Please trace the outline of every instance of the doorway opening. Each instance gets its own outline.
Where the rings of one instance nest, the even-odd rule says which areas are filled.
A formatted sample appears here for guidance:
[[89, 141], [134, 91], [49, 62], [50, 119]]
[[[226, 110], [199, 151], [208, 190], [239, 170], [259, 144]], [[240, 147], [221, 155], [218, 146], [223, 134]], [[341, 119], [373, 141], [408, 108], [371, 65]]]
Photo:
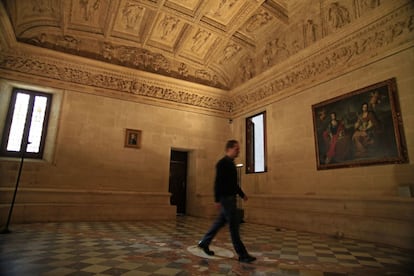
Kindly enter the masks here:
[[177, 208], [177, 215], [186, 215], [186, 208], [187, 186], [187, 174], [188, 156], [188, 152], [185, 151], [171, 150], [170, 165], [169, 188], [169, 192], [171, 193], [170, 202], [171, 205], [175, 205]]

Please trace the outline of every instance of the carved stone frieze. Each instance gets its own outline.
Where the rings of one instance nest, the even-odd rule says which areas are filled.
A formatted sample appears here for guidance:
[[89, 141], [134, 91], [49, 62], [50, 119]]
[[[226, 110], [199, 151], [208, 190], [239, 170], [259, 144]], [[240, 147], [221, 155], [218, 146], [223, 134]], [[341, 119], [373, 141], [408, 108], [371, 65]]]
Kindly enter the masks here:
[[[4, 11], [11, 24], [16, 40], [41, 47], [105, 62], [223, 89], [229, 90], [270, 69], [275, 65], [324, 38], [342, 31], [384, 5], [393, 8], [391, 3], [405, 0], [386, 1], [374, 0], [309, 0], [305, 1], [271, 0], [214, 0], [209, 1], [195, 0], [121, 0], [117, 1], [103, 0], [79, 0], [65, 1], [59, 0], [25, 1], [3, 0], [0, 9]], [[247, 55], [254, 62], [255, 68], [248, 68], [250, 61], [245, 59]]]
[[[139, 78], [139, 74], [131, 75], [111, 72], [111, 66], [104, 69], [91, 66], [87, 68], [73, 62], [65, 62], [69, 59], [49, 58], [45, 55], [36, 55], [32, 52], [20, 54], [4, 51], [0, 52], [0, 68], [7, 70], [45, 77], [65, 82], [107, 89], [132, 96], [136, 95], [149, 98], [217, 111], [231, 116], [256, 104], [287, 95], [293, 91], [339, 75], [365, 63], [372, 58], [383, 55], [403, 46], [412, 44], [414, 40], [414, 4], [408, 1], [400, 7], [390, 8], [381, 14], [371, 14], [365, 24], [356, 24], [352, 21], [377, 8], [381, 1], [365, 1], [359, 0], [345, 1], [323, 0], [322, 14], [318, 21], [316, 15], [304, 17], [300, 24], [296, 25], [302, 40], [297, 35], [287, 36], [271, 36], [265, 41], [260, 53], [252, 52], [242, 44], [234, 40], [222, 44], [217, 52], [221, 55], [216, 67], [203, 64], [198, 67], [192, 62], [185, 62], [145, 48], [128, 46], [114, 41], [93, 40], [85, 36], [69, 33], [64, 35], [53, 31], [32, 37], [17, 37], [19, 41], [57, 50], [65, 49], [64, 52], [96, 59], [141, 70], [215, 87], [228, 89], [232, 84], [234, 88], [230, 93], [233, 97], [201, 91], [197, 92], [185, 83], [181, 88]], [[203, 51], [203, 43], [198, 44], [198, 38], [201, 42], [217, 34], [206, 28], [205, 33], [197, 35], [201, 28], [193, 28], [193, 32], [185, 38], [193, 43], [182, 46], [180, 54], [186, 49], [194, 55]], [[180, 22], [171, 20], [166, 26], [165, 38], [174, 32], [174, 24]], [[223, 77], [222, 68], [231, 68], [234, 79]], [[335, 9], [343, 10], [342, 18], [333, 19]], [[333, 21], [328, 27], [329, 8], [332, 8], [331, 16]], [[349, 22], [346, 11], [340, 8], [344, 6], [351, 15]], [[332, 39], [327, 35], [326, 30], [332, 31]], [[333, 32], [333, 25], [342, 30]], [[88, 47], [98, 51], [87, 52]], [[290, 64], [282, 68], [281, 63]], [[312, 46], [301, 52], [306, 46]], [[317, 40], [319, 47], [314, 47]], [[160, 17], [160, 21], [168, 17]], [[164, 33], [160, 33], [161, 40]]]
[[370, 11], [380, 6], [381, 2], [381, 0], [355, 0], [354, 5], [356, 17], [360, 17], [364, 15], [365, 13]]
[[222, 54], [222, 59], [218, 62], [221, 64], [225, 63], [229, 61], [241, 50], [241, 46], [238, 45], [234, 43], [230, 43], [224, 48]]
[[315, 22], [313, 19], [308, 19], [303, 25], [303, 31], [304, 43], [305, 47], [308, 46], [309, 46], [319, 40], [320, 36], [320, 31], [321, 27], [317, 24]]
[[252, 16], [250, 18], [246, 23], [245, 30], [249, 33], [253, 32], [259, 28], [269, 23], [273, 18], [270, 13], [263, 9], [264, 10], [261, 10]]
[[351, 16], [349, 10], [338, 2], [334, 2], [329, 5], [328, 12], [327, 20], [331, 27], [335, 29], [338, 29], [343, 27], [351, 22]]
[[[142, 48], [129, 46], [119, 45], [114, 43], [106, 42], [101, 43], [91, 39], [82, 39], [74, 36], [68, 35], [63, 36], [58, 34], [47, 33], [41, 33], [40, 35], [28, 38], [20, 38], [19, 41], [30, 44], [90, 58], [92, 58], [111, 63], [150, 72], [207, 85], [218, 88], [227, 89], [228, 85], [223, 82], [214, 71], [210, 69], [198, 68], [185, 64], [187, 69], [186, 74], [182, 74], [182, 62], [175, 61], [159, 53]], [[199, 74], [200, 70], [206, 72], [212, 77], [207, 78]], [[199, 50], [198, 43], [196, 48], [193, 51]], [[99, 52], [94, 50], [99, 48]]]
[[35, 75], [51, 78], [61, 81], [114, 90], [120, 93], [125, 93], [173, 102], [187, 105], [209, 109], [228, 113], [232, 111], [232, 102], [224, 97], [216, 97], [204, 95], [183, 89], [169, 88], [167, 85], [163, 86], [159, 84], [152, 83], [149, 81], [119, 74], [104, 72], [106, 71], [95, 72], [87, 68], [80, 67], [75, 64], [68, 64], [61, 62], [53, 61], [36, 56], [15, 55], [0, 53], [0, 68]]
[[[246, 26], [237, 34], [247, 41], [249, 32], [246, 28], [251, 24], [249, 30], [256, 30], [266, 26], [266, 24], [273, 26], [275, 30], [267, 29], [269, 33], [266, 39], [262, 40], [261, 50], [255, 53], [254, 58], [256, 65], [256, 75], [266, 71], [304, 49], [310, 46], [324, 37], [334, 34], [362, 18], [380, 6], [381, 1], [351, 0], [344, 0], [340, 1], [330, 0], [319, 0], [320, 4], [315, 5], [315, 1], [310, 4], [302, 6], [299, 12], [301, 19], [293, 18], [291, 24], [285, 25], [280, 25], [277, 29], [271, 18], [267, 16], [268, 12], [264, 9], [254, 15], [246, 22]], [[241, 73], [234, 76], [232, 88], [235, 88], [248, 80]], [[265, 6], [269, 10], [267, 3]], [[242, 59], [239, 64], [243, 64]], [[255, 38], [252, 43], [255, 44]]]
[[281, 74], [279, 73], [261, 85], [253, 85], [253, 89], [246, 93], [235, 94], [233, 98], [234, 110], [238, 110], [259, 101], [278, 94], [287, 89], [299, 85], [303, 86], [318, 80], [323, 76], [339, 74], [347, 69], [375, 56], [414, 40], [414, 6], [410, 3], [398, 9], [384, 17], [370, 24], [356, 32], [336, 42], [314, 55], [310, 56]]

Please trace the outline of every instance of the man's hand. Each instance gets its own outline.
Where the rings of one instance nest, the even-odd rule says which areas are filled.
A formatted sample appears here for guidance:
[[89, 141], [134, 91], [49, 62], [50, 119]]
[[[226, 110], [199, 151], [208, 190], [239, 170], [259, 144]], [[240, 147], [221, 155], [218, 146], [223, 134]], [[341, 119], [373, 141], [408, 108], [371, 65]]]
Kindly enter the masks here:
[[248, 199], [247, 195], [246, 194], [243, 198], [244, 201], [247, 201]]

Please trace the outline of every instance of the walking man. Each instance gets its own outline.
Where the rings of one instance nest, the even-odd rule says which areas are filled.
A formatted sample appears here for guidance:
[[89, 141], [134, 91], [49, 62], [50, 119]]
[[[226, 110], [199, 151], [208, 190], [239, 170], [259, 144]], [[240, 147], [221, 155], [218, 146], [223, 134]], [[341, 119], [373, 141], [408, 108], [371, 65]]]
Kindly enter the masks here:
[[211, 242], [220, 229], [228, 222], [232, 241], [235, 250], [239, 256], [239, 262], [249, 263], [256, 260], [254, 256], [249, 255], [240, 237], [239, 231], [240, 219], [237, 212], [236, 201], [236, 196], [238, 195], [245, 201], [249, 200], [237, 183], [237, 171], [234, 160], [239, 155], [240, 149], [239, 143], [235, 140], [231, 140], [227, 142], [225, 149], [227, 154], [216, 164], [216, 175], [214, 189], [216, 205], [221, 208], [220, 213], [216, 220], [209, 230], [205, 235], [198, 245], [207, 255], [214, 255], [214, 252], [209, 249], [209, 246]]

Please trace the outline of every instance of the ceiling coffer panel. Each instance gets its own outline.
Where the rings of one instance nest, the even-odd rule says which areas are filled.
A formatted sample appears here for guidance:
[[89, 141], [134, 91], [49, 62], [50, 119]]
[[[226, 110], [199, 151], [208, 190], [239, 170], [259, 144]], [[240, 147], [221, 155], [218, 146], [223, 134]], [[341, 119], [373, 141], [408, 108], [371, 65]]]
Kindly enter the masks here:
[[380, 6], [382, 1], [372, 1], [352, 0], [208, 0], [116, 0], [1, 0], [7, 11], [18, 41], [58, 51], [180, 79], [229, 90], [247, 81], [326, 36], [337, 31]]
[[121, 0], [123, 1], [119, 1], [119, 5], [116, 9], [115, 18], [112, 23], [112, 28], [110, 34], [112, 37], [117, 38], [138, 42], [141, 46], [145, 40], [146, 34], [153, 22], [156, 12], [155, 8], [151, 8], [136, 1]]
[[4, 1], [7, 10], [11, 20], [16, 36], [18, 37], [22, 35], [27, 31], [33, 28], [40, 26], [62, 28], [62, 22], [61, 5], [60, 0], [36, 1], [17, 0], [15, 1]]
[[[236, 71], [234, 67], [240, 65], [240, 59], [248, 53], [254, 56], [257, 46], [258, 37], [265, 36], [272, 24], [284, 24], [267, 9], [263, 8], [267, 1], [261, 0], [213, 0], [209, 1], [195, 0], [122, 0], [118, 1], [102, 0], [2, 0], [9, 14], [18, 41], [58, 51], [159, 74], [229, 90]], [[274, 2], [283, 0], [272, 0], [271, 7], [275, 6]]]
[[149, 36], [147, 43], [150, 46], [170, 52], [175, 53], [179, 44], [181, 43], [184, 35], [189, 26], [185, 21], [176, 16], [174, 16], [164, 12], [159, 13], [156, 21]]
[[[69, 21], [66, 28], [80, 31], [103, 34], [105, 30], [107, 19], [109, 15], [109, 8], [110, 0], [95, 0], [91, 1], [85, 0], [71, 0], [70, 10]], [[35, 2], [42, 2], [40, 1], [32, 1]]]
[[179, 0], [166, 0], [164, 4], [164, 6], [183, 14], [191, 17], [195, 17], [199, 12], [203, 2], [203, 0], [183, 0], [185, 1]]

